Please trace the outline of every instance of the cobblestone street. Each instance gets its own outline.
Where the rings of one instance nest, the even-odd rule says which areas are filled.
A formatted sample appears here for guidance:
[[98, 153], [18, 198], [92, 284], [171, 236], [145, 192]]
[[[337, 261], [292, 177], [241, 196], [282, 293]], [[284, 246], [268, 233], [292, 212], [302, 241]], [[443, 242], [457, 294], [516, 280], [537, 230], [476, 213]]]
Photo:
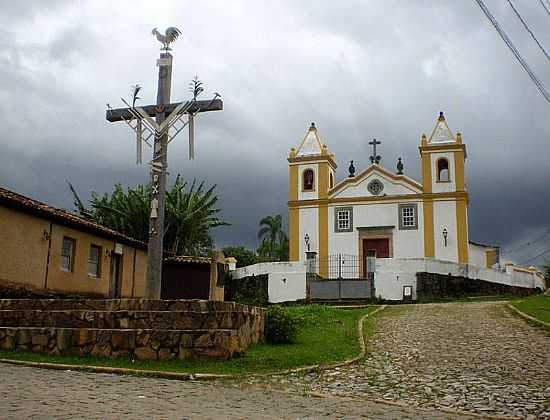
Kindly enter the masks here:
[[348, 367], [329, 370], [319, 373], [272, 378], [271, 381], [285, 387], [296, 387], [339, 396], [351, 396], [368, 399], [375, 398], [406, 402], [413, 406], [430, 407], [445, 407], [475, 412], [480, 414], [550, 418], [550, 334], [534, 327], [510, 314], [503, 303], [454, 303], [404, 306], [390, 306], [376, 317], [376, 333], [367, 340], [369, 357], [362, 363]]
[[360, 401], [342, 398], [316, 398], [268, 390], [262, 387], [238, 384], [234, 386], [205, 382], [191, 382], [111, 375], [48, 370], [0, 364], [0, 410], [2, 419], [137, 419], [311, 419], [328, 418], [411, 419], [416, 418], [439, 419], [467, 419], [468, 417], [450, 415], [442, 412], [413, 410], [374, 402]]

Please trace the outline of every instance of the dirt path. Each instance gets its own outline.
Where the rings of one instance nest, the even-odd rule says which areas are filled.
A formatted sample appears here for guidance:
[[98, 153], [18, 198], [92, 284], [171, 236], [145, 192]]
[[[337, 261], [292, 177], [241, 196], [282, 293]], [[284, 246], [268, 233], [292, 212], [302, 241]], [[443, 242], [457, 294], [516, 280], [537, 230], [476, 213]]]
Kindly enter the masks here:
[[491, 415], [550, 418], [550, 333], [530, 326], [510, 313], [502, 303], [484, 302], [480, 303], [462, 303], [390, 306], [376, 317], [374, 335], [369, 338], [368, 347], [369, 357], [362, 363], [348, 367], [314, 373], [271, 379], [286, 387], [296, 387], [339, 396], [350, 396], [368, 399], [381, 398], [391, 401], [402, 401], [412, 406], [429, 407], [445, 407]]

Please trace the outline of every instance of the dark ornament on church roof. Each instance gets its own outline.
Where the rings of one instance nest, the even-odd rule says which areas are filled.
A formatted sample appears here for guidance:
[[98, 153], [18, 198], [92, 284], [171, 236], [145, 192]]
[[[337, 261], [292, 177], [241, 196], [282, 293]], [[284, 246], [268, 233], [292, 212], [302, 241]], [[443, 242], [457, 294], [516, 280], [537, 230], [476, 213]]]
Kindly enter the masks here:
[[397, 167], [397, 174], [399, 175], [403, 175], [403, 172], [404, 166], [402, 162], [402, 158], [400, 157], [398, 158]]
[[375, 180], [370, 181], [367, 186], [367, 190], [373, 195], [378, 195], [383, 191], [384, 187], [383, 183], [379, 180], [377, 179], [373, 179]]
[[379, 164], [381, 160], [381, 156], [377, 154], [376, 147], [376, 146], [381, 144], [381, 142], [375, 139], [368, 143], [373, 147], [373, 152], [371, 156], [370, 157], [371, 164]]
[[356, 169], [355, 168], [353, 162], [353, 160], [351, 160], [350, 163], [348, 170], [349, 170], [349, 176], [350, 178], [355, 176]]

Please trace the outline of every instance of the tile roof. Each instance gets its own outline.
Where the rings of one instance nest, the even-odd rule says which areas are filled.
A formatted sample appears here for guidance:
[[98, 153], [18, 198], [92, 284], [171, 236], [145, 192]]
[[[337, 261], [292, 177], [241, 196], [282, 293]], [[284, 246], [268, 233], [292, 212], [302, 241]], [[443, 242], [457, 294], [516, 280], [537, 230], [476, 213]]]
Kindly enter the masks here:
[[18, 210], [77, 229], [103, 237], [115, 240], [125, 244], [140, 248], [147, 248], [146, 244], [142, 242], [116, 231], [63, 210], [52, 207], [44, 203], [16, 193], [7, 189], [0, 187], [0, 205]]
[[164, 258], [164, 262], [171, 263], [180, 263], [187, 264], [185, 263], [204, 264], [211, 264], [212, 260], [213, 259], [209, 257], [189, 256], [171, 256], [173, 257], [168, 257]]

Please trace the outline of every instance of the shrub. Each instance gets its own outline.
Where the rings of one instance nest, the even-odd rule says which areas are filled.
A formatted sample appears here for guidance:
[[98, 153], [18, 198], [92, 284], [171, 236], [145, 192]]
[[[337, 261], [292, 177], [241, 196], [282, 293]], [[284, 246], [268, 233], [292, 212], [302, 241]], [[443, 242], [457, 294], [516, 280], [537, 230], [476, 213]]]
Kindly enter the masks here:
[[270, 306], [266, 312], [266, 320], [265, 333], [267, 342], [273, 344], [287, 344], [295, 342], [300, 322], [299, 318], [294, 316], [290, 313], [279, 306]]

